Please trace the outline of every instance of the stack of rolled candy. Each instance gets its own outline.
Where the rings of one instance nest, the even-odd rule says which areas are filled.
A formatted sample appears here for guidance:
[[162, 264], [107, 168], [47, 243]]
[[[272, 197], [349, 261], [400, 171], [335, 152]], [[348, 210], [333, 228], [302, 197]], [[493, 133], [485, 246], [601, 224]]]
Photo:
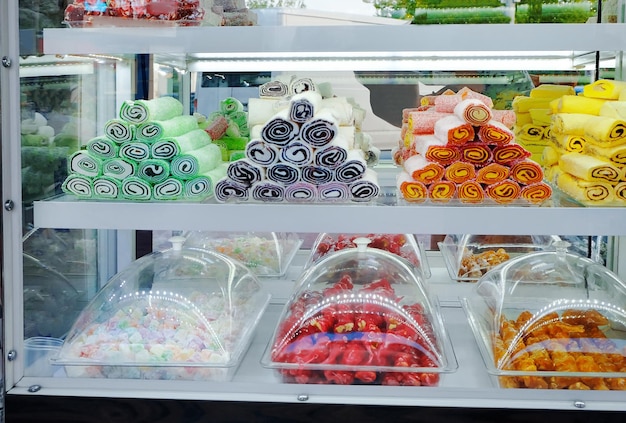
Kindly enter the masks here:
[[215, 182], [226, 174], [226, 165], [222, 161], [220, 148], [213, 143], [207, 131], [200, 128], [196, 117], [183, 114], [183, 104], [173, 97], [162, 97], [150, 100], [124, 101], [120, 109], [118, 118], [107, 121], [104, 126], [104, 134], [89, 140], [83, 148], [70, 155], [68, 159], [68, 175], [62, 186], [64, 192], [82, 199], [110, 200], [121, 199], [136, 201], [161, 200], [185, 200], [202, 201], [212, 196]]
[[227, 169], [227, 175], [216, 184], [215, 197], [219, 202], [238, 201], [282, 202], [369, 201], [377, 197], [380, 189], [376, 172], [369, 167], [377, 161], [379, 152], [372, 146], [370, 136], [360, 131], [365, 111], [343, 97], [323, 97], [318, 85], [309, 78], [294, 78], [287, 83], [278, 80], [269, 82], [259, 87], [259, 98], [250, 98], [248, 104], [248, 125], [250, 129], [250, 141], [246, 146], [244, 158], [230, 163]]
[[578, 95], [565, 95], [551, 102], [550, 142], [543, 152], [543, 165], [547, 180], [576, 200], [586, 205], [603, 206], [614, 205], [623, 206], [626, 199], [626, 82], [602, 79], [582, 87], [582, 93]]
[[466, 87], [456, 92], [449, 90], [440, 95], [425, 96], [420, 107], [404, 110], [401, 139], [393, 154], [396, 164], [402, 167], [397, 177], [397, 187], [405, 200], [412, 202], [448, 202], [455, 198], [464, 203], [482, 203], [489, 199], [499, 204], [508, 204], [518, 201], [533, 204], [540, 203], [551, 197], [551, 187], [543, 181], [543, 172], [539, 164], [529, 159], [530, 153], [515, 141], [515, 136], [511, 128], [515, 121], [514, 111], [494, 110], [491, 98]]

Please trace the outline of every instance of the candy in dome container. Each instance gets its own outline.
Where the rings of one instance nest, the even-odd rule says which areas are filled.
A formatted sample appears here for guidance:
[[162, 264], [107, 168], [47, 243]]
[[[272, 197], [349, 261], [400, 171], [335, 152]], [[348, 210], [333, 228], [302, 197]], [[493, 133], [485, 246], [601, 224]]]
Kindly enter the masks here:
[[186, 240], [184, 246], [201, 248], [216, 251], [239, 261], [248, 267], [257, 277], [280, 277], [284, 276], [291, 262], [300, 248], [302, 241], [297, 234], [284, 232], [231, 232], [191, 231], [185, 234]]
[[424, 278], [430, 278], [431, 274], [430, 268], [423, 247], [413, 234], [350, 233], [351, 234], [339, 233], [320, 233], [317, 237], [314, 243], [304, 269], [307, 269], [330, 253], [348, 248], [356, 248], [354, 240], [358, 238], [366, 238], [370, 240], [368, 247], [380, 249], [397, 255], [404, 258], [414, 266]]
[[457, 364], [436, 303], [432, 301], [424, 287], [421, 277], [405, 259], [380, 249], [368, 247], [369, 238], [356, 238], [357, 248], [348, 248], [328, 255], [302, 273], [292, 296], [283, 309], [279, 322], [261, 360], [263, 366], [274, 369], [282, 382], [308, 384], [359, 384], [425, 386], [438, 386], [443, 373], [456, 371]]
[[444, 259], [450, 278], [460, 282], [476, 282], [486, 273], [494, 267], [510, 259], [526, 253], [550, 250], [554, 250], [553, 243], [561, 239], [557, 236], [517, 235], [502, 235], [448, 234], [438, 245]]
[[171, 248], [161, 252], [154, 252], [135, 261], [124, 270], [112, 277], [80, 314], [66, 337], [58, 357], [52, 361], [54, 365], [63, 365], [68, 377], [201, 380], [222, 381], [231, 379], [249, 345], [256, 326], [269, 301], [269, 294], [264, 292], [257, 279], [244, 265], [222, 254], [197, 248], [183, 248], [183, 237], [173, 237]]
[[604, 266], [587, 258], [567, 251], [568, 243], [560, 240], [555, 246], [557, 251], [542, 251], [519, 256], [494, 268], [478, 281], [471, 295], [462, 301], [487, 369], [497, 386], [507, 388], [602, 390], [626, 390], [626, 284]]

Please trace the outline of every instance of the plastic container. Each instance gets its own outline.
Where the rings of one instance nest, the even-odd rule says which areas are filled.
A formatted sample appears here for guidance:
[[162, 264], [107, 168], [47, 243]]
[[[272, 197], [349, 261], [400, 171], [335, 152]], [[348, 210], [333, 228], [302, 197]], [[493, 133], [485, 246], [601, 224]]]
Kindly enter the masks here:
[[29, 376], [48, 377], [53, 376], [58, 367], [54, 366], [50, 363], [50, 359], [57, 356], [63, 344], [63, 339], [47, 337], [33, 337], [24, 340], [24, 354], [25, 358], [24, 371], [24, 376]]
[[326, 256], [301, 275], [294, 293], [284, 308], [275, 331], [261, 361], [263, 366], [274, 369], [281, 380], [290, 383], [365, 384], [438, 386], [442, 373], [455, 371], [457, 366], [452, 348], [436, 305], [427, 295], [421, 278], [405, 259], [382, 250], [367, 247], [368, 239], [356, 239], [358, 247], [345, 249]]
[[562, 241], [557, 244], [557, 251], [529, 253], [515, 258], [493, 269], [478, 281], [471, 295], [462, 301], [485, 364], [496, 385], [503, 388], [626, 390], [626, 284], [605, 267], [589, 259], [566, 251], [567, 243]]
[[79, 299], [79, 293], [65, 276], [28, 254], [24, 253], [23, 258], [24, 285], [23, 290], [24, 312], [24, 335], [28, 338], [41, 336], [62, 337], [67, 333], [80, 312]]
[[239, 261], [248, 267], [252, 273], [260, 277], [279, 277], [284, 276], [291, 262], [302, 244], [302, 240], [294, 233], [272, 232], [248, 232], [230, 233], [203, 231], [192, 231], [186, 234], [185, 246], [199, 248], [216, 251]]
[[427, 258], [422, 245], [412, 234], [377, 234], [373, 233], [365, 234], [356, 234], [320, 233], [315, 241], [304, 269], [307, 269], [324, 257], [330, 253], [348, 248], [355, 248], [356, 246], [353, 241], [358, 238], [366, 238], [370, 240], [368, 247], [380, 249], [397, 255], [405, 259], [415, 266], [423, 278], [430, 278], [431, 273]]
[[547, 236], [523, 235], [519, 236], [507, 235], [475, 235], [466, 234], [462, 235], [448, 235], [438, 245], [444, 259], [450, 278], [462, 282], [476, 282], [486, 273], [494, 267], [514, 257], [531, 252], [553, 250], [553, 243], [561, 239], [557, 236]]
[[173, 249], [144, 256], [113, 277], [82, 312], [67, 337], [55, 364], [64, 365], [68, 377], [86, 377], [201, 380], [224, 381], [232, 377], [249, 345], [256, 326], [269, 301], [269, 296], [261, 287], [256, 277], [242, 264], [219, 253], [193, 248], [182, 248], [183, 237], [175, 237]]

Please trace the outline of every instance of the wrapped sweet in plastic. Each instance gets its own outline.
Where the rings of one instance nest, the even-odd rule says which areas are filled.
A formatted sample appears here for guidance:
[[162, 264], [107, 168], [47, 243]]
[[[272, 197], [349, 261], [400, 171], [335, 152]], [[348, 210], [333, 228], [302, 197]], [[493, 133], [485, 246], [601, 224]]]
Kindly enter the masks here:
[[556, 251], [530, 253], [515, 258], [495, 268], [478, 281], [472, 296], [464, 299], [463, 303], [488, 371], [502, 388], [518, 388], [604, 390], [626, 390], [626, 284], [607, 268], [589, 259], [566, 251], [567, 242], [559, 241]]
[[221, 254], [196, 248], [183, 248], [181, 239], [175, 242], [172, 249], [142, 257], [112, 278], [85, 308], [70, 330], [55, 364], [63, 364], [69, 377], [87, 377], [165, 379], [228, 380], [234, 373], [248, 347], [255, 328], [269, 301], [269, 294], [264, 292], [255, 276], [243, 265]]
[[285, 274], [292, 260], [302, 244], [302, 240], [294, 233], [270, 232], [246, 232], [230, 233], [203, 231], [193, 231], [186, 234], [185, 247], [196, 247], [216, 251], [239, 261], [248, 267], [252, 273], [260, 277], [279, 277]]
[[474, 282], [478, 280], [486, 273], [494, 267], [516, 256], [532, 252], [554, 249], [553, 243], [561, 239], [557, 236], [515, 235], [475, 235], [466, 234], [462, 235], [447, 235], [443, 241], [438, 243], [439, 248], [441, 252], [451, 279], [463, 282]]
[[425, 278], [429, 278], [431, 273], [427, 258], [422, 246], [413, 234], [380, 234], [374, 233], [364, 234], [320, 233], [314, 243], [308, 260], [304, 267], [306, 269], [310, 267], [326, 255], [332, 252], [342, 250], [346, 248], [356, 248], [354, 240], [360, 238], [366, 238], [370, 240], [368, 247], [380, 249], [397, 255], [404, 258], [412, 264], [421, 272], [421, 276]]
[[284, 382], [295, 383], [364, 384], [435, 386], [439, 384], [441, 373], [455, 371], [456, 363], [451, 346], [438, 311], [424, 289], [421, 278], [405, 259], [382, 250], [367, 247], [368, 239], [357, 239], [358, 247], [345, 249], [326, 256], [301, 275], [296, 290], [284, 308], [277, 327], [262, 359], [262, 365], [275, 369]]

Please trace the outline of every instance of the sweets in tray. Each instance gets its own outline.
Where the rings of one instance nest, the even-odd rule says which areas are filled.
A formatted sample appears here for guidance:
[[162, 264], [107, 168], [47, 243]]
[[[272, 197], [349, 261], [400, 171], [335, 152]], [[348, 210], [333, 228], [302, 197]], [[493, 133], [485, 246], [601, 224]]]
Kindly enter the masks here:
[[567, 252], [567, 242], [558, 241], [555, 250], [530, 253], [514, 258], [496, 267], [478, 281], [471, 295], [463, 299], [463, 304], [487, 369], [497, 386], [505, 388], [596, 390], [626, 390], [626, 311], [624, 307], [626, 284], [616, 275], [602, 265], [584, 257]]
[[448, 203], [453, 200], [471, 204], [485, 203], [500, 204], [540, 204], [550, 198], [552, 193], [551, 187], [543, 181], [543, 170], [539, 164], [530, 159], [531, 153], [515, 141], [515, 135], [511, 128], [515, 121], [515, 113], [510, 110], [496, 110], [490, 97], [481, 94], [466, 87], [456, 92], [448, 90], [440, 95], [424, 96], [421, 106], [403, 110], [403, 122], [401, 136], [398, 147], [393, 153], [396, 164], [401, 167], [397, 177], [396, 184], [402, 198], [409, 202]]
[[218, 202], [280, 202], [303, 203], [328, 202], [368, 202], [376, 199], [380, 191], [377, 174], [371, 167], [377, 162], [380, 151], [371, 144], [371, 138], [360, 130], [364, 117], [364, 110], [345, 97], [334, 97], [327, 86], [310, 78], [293, 76], [289, 81], [273, 80], [259, 86], [259, 98], [250, 98], [248, 102], [248, 125], [250, 129], [250, 142], [245, 146], [244, 157], [229, 164], [225, 176], [216, 184], [215, 197]]
[[436, 305], [425, 290], [421, 277], [404, 259], [380, 249], [367, 247], [368, 238], [357, 239], [358, 248], [348, 248], [327, 255], [302, 274], [290, 299], [284, 308], [276, 328], [262, 359], [263, 365], [274, 370], [281, 381], [291, 383], [360, 384], [424, 386], [438, 386], [443, 373], [453, 372], [457, 365], [442, 321]]
[[486, 273], [498, 265], [520, 255], [532, 252], [553, 250], [555, 242], [560, 241], [559, 236], [544, 236], [491, 235], [460, 234], [448, 234], [438, 245], [444, 259], [450, 278], [462, 282], [476, 282]]
[[117, 27], [176, 26], [248, 26], [256, 24], [256, 14], [247, 8], [244, 0], [127, 0], [121, 1], [99, 0], [75, 0], [66, 6], [64, 14], [65, 22], [69, 27], [102, 27], [106, 26]]
[[263, 290], [255, 276], [239, 262], [219, 253], [198, 248], [182, 247], [183, 239], [174, 239], [173, 248], [162, 252], [156, 252], [138, 259], [111, 279], [84, 309], [72, 326], [53, 365], [63, 366], [68, 377], [207, 380], [222, 381], [232, 377], [249, 345], [256, 326], [269, 301], [269, 295]]
[[296, 233], [276, 232], [242, 232], [228, 233], [205, 231], [191, 231], [185, 234], [185, 247], [196, 247], [216, 251], [237, 260], [245, 265], [258, 277], [280, 277], [285, 275], [291, 262], [302, 244], [302, 240]]
[[582, 87], [582, 93], [575, 95], [564, 95], [550, 102], [549, 107], [551, 118], [549, 130], [550, 141], [543, 151], [542, 162], [547, 180], [561, 191], [582, 204], [590, 206], [624, 206], [626, 198], [626, 82], [602, 79]]

